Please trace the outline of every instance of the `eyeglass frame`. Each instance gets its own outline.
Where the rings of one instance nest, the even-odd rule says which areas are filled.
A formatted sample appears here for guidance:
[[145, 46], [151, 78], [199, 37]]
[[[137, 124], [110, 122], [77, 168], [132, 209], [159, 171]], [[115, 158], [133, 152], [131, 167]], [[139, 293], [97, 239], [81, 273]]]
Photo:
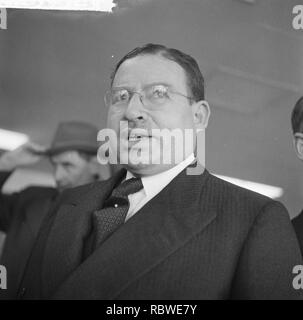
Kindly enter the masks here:
[[[146, 95], [143, 94], [146, 89], [151, 87], [161, 86], [165, 87], [167, 91], [166, 93], [168, 98], [170, 99], [169, 93], [178, 95], [183, 97], [191, 101], [195, 101], [195, 98], [191, 96], [188, 96], [177, 91], [171, 90], [170, 86], [166, 84], [160, 83], [155, 83], [157, 84], [152, 84], [145, 86], [145, 87], [141, 92], [130, 90], [126, 87], [122, 87], [116, 90], [126, 90], [129, 94], [129, 98], [126, 104], [121, 104], [121, 106], [128, 106], [128, 104], [129, 104], [134, 95], [134, 94], [138, 94], [141, 102], [144, 107], [147, 107], [145, 102], [144, 104], [144, 99], [146, 99]], [[111, 93], [115, 90], [110, 89], [112, 90], [107, 90], [104, 96], [104, 100], [106, 107], [114, 106], [116, 104], [108, 103], [107, 102], [107, 94], [113, 94]], [[150, 103], [150, 100], [146, 100], [149, 101]], [[151, 104], [155, 105], [152, 103], [151, 103]]]

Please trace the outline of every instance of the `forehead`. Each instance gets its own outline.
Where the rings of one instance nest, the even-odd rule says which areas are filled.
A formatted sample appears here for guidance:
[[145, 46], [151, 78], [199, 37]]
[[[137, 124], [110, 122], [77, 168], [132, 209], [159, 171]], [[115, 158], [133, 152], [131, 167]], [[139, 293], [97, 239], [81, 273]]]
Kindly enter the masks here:
[[181, 90], [186, 88], [186, 75], [184, 70], [179, 64], [160, 55], [142, 55], [129, 59], [122, 63], [117, 72], [114, 79], [113, 84], [114, 87], [127, 86], [138, 88], [142, 87], [142, 86], [154, 83], [164, 83]]

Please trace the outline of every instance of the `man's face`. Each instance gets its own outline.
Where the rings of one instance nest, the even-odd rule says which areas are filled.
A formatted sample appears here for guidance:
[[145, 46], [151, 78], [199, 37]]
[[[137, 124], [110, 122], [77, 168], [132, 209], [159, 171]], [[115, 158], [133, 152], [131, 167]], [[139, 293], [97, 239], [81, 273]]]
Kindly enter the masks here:
[[[147, 103], [143, 104], [138, 94], [134, 94], [128, 104], [123, 108], [116, 108], [114, 105], [110, 106], [108, 118], [108, 126], [116, 131], [117, 135], [122, 134], [121, 144], [118, 140], [118, 159], [120, 154], [120, 162], [128, 157], [128, 164], [124, 166], [134, 173], [141, 175], [148, 175], [158, 173], [167, 169], [175, 165], [174, 155], [171, 156], [172, 162], [168, 164], [163, 162], [163, 158], [167, 153], [171, 154], [175, 154], [175, 146], [173, 140], [172, 147], [168, 148], [158, 135], [151, 132], [155, 129], [167, 129], [171, 131], [178, 128], [183, 134], [185, 129], [190, 129], [195, 136], [196, 123], [195, 114], [198, 103], [190, 103], [189, 99], [181, 95], [172, 93], [164, 104], [158, 106]], [[158, 55], [142, 55], [125, 61], [119, 68], [114, 79], [112, 89], [126, 88], [130, 91], [142, 93], [144, 89], [157, 84], [163, 84], [169, 88], [169, 92], [177, 92], [186, 96], [192, 96], [187, 87], [185, 70], [175, 62]], [[150, 160], [148, 164], [144, 163], [138, 164], [131, 161], [130, 156], [130, 152], [136, 150], [140, 145], [141, 155], [145, 153]], [[186, 147], [180, 159], [183, 160], [193, 152], [194, 137]], [[127, 121], [129, 130], [127, 135], [120, 133], [120, 121]]]
[[67, 188], [71, 188], [92, 182], [94, 178], [91, 168], [91, 164], [89, 159], [86, 159], [80, 155], [78, 151], [66, 151], [55, 155], [51, 157], [51, 161], [54, 169], [54, 175], [58, 189], [63, 190]]

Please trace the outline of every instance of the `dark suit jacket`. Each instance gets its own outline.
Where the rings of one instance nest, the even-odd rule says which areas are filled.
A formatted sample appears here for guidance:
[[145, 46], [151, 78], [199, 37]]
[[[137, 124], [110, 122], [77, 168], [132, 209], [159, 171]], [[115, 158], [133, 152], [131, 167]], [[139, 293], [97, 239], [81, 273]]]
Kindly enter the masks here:
[[228, 183], [213, 176], [206, 171], [200, 176], [188, 176], [185, 170], [142, 208], [83, 262], [82, 253], [83, 245], [91, 227], [91, 214], [94, 209], [101, 208], [104, 201], [111, 193], [114, 185], [121, 177], [122, 172], [107, 181], [73, 189], [63, 195], [59, 209], [47, 218], [39, 236], [19, 292], [19, 297], [26, 299], [221, 299], [289, 299], [299, 298], [302, 292], [292, 289], [293, 271], [294, 265], [302, 264], [299, 246], [289, 216], [283, 205], [270, 199]]
[[[43, 219], [48, 211], [51, 204], [57, 193], [56, 189], [41, 187], [30, 187], [20, 192], [9, 195], [0, 194], [0, 230], [7, 233], [4, 249], [1, 258], [0, 264], [4, 265], [7, 269], [7, 280], [8, 290], [0, 290], [0, 299], [11, 296], [12, 292], [15, 293], [18, 288], [23, 272]], [[0, 190], [11, 173], [12, 172], [0, 172]]]
[[299, 242], [302, 255], [303, 255], [303, 210], [299, 215], [295, 217], [292, 221], [297, 237]]

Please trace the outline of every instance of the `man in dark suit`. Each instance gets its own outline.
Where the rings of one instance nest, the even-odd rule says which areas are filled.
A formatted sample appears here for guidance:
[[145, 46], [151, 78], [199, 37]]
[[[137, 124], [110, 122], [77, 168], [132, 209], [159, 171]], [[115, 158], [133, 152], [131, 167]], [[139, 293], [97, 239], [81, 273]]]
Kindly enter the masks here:
[[17, 168], [37, 162], [44, 156], [48, 156], [54, 167], [54, 176], [57, 184], [57, 188], [40, 187], [30, 187], [20, 192], [9, 195], [2, 193], [0, 195], [0, 230], [7, 233], [3, 254], [0, 263], [7, 268], [8, 282], [8, 290], [0, 290], [0, 298], [10, 297], [10, 293], [17, 289], [34, 242], [43, 219], [61, 191], [68, 188], [73, 187], [92, 182], [99, 178], [100, 166], [96, 159], [97, 147], [98, 149], [96, 138], [98, 130], [95, 126], [84, 122], [74, 122], [62, 122], [58, 127], [51, 146], [49, 149], [30, 142], [22, 146], [15, 150], [7, 152], [0, 158], [0, 186], [2, 187], [13, 171]]
[[[294, 139], [294, 145], [296, 154], [298, 158], [302, 161], [303, 161], [303, 97], [301, 97], [296, 103], [294, 108], [292, 112], [291, 119], [292, 128]], [[298, 238], [301, 250], [302, 256], [303, 254], [303, 210], [301, 213], [292, 220], [292, 222]]]
[[[100, 159], [107, 154], [112, 163], [116, 155], [124, 168], [108, 181], [100, 182], [65, 191], [52, 213], [47, 216], [39, 235], [18, 293], [18, 298], [29, 299], [261, 299], [299, 299], [303, 294], [292, 286], [294, 266], [302, 264], [299, 246], [287, 212], [283, 205], [259, 194], [243, 189], [214, 177], [204, 167], [200, 175], [195, 157], [204, 146], [195, 144], [197, 140], [196, 131], [206, 129], [210, 113], [208, 104], [204, 99], [203, 77], [195, 60], [183, 52], [160, 45], [149, 44], [133, 50], [119, 62], [113, 73], [110, 90], [105, 97], [106, 104], [109, 108], [108, 127], [119, 135], [119, 141], [108, 142], [108, 154], [100, 148]], [[169, 145], [166, 139], [173, 131], [175, 144]], [[180, 147], [185, 140], [185, 150]]]

